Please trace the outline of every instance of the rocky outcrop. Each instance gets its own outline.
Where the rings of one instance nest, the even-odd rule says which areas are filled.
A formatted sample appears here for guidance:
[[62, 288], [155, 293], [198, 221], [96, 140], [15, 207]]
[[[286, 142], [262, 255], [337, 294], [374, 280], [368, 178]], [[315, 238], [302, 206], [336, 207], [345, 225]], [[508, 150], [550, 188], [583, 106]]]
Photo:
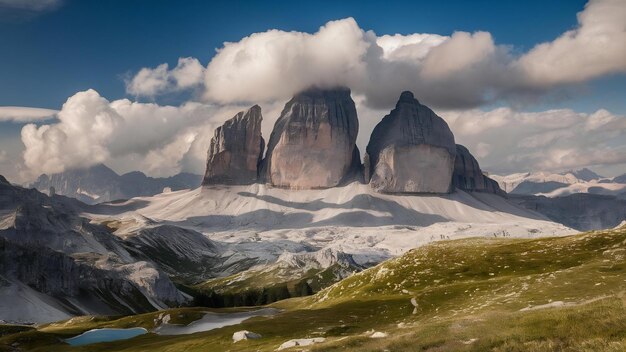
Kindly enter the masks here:
[[374, 190], [389, 193], [448, 193], [451, 189], [451, 182], [456, 152], [454, 137], [446, 122], [429, 108], [421, 104], [416, 100], [411, 92], [405, 91], [401, 95], [395, 107], [374, 129], [367, 147], [366, 166], [366, 179]]
[[237, 185], [242, 184], [252, 184], [258, 180], [258, 168], [263, 155], [265, 143], [261, 133], [261, 126], [262, 118], [261, 109], [257, 104], [248, 110], [240, 112], [221, 126], [217, 128], [211, 142], [208, 152], [206, 171], [202, 185], [221, 184]]
[[269, 140], [267, 154], [262, 170], [267, 183], [275, 186], [296, 189], [308, 189], [334, 187], [359, 173], [360, 165], [360, 155], [355, 144], [359, 126], [355, 105], [347, 88], [325, 89], [311, 88], [294, 96], [286, 105], [275, 125]]
[[[0, 285], [0, 319], [19, 321], [43, 322], [66, 316], [94, 314], [130, 314], [181, 305], [188, 300], [158, 266], [147, 260], [139, 261], [123, 247], [130, 246], [112, 233], [110, 228], [92, 222], [80, 214], [87, 209], [98, 209], [64, 197], [49, 197], [35, 190], [0, 183], [0, 266], [0, 278], [6, 281], [6, 285]], [[13, 307], [23, 307], [20, 315], [20, 310]]]
[[499, 186], [498, 182], [485, 175], [483, 175], [483, 179], [485, 183], [485, 191], [489, 193], [492, 193], [497, 194], [502, 196], [506, 196], [506, 192], [503, 191]]
[[456, 146], [456, 154], [453, 181], [453, 185], [457, 188], [468, 191], [483, 191], [485, 188], [485, 184], [482, 172], [476, 159], [471, 154], [467, 148], [458, 144]]
[[454, 187], [466, 191], [484, 192], [504, 195], [505, 194], [500, 188], [496, 181], [483, 174], [477, 161], [467, 148], [458, 144], [456, 146], [456, 157], [453, 178], [452, 180]]

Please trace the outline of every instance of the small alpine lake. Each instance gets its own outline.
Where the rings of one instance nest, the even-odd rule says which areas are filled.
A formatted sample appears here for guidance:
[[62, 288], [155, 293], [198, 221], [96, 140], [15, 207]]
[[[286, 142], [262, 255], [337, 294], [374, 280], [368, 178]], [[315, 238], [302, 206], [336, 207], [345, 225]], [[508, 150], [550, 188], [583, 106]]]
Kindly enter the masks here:
[[128, 339], [145, 334], [148, 332], [145, 328], [138, 327], [134, 328], [122, 329], [108, 328], [94, 329], [85, 332], [79, 335], [65, 340], [69, 344], [73, 346], [79, 346], [104, 342], [109, 342]]

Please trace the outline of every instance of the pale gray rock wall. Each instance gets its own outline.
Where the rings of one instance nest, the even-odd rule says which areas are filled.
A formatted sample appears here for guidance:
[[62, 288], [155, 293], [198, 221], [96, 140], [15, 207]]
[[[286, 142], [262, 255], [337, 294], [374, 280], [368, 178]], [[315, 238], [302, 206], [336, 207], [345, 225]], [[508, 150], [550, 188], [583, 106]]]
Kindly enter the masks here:
[[346, 88], [325, 89], [311, 88], [294, 96], [286, 105], [275, 125], [269, 140], [267, 155], [263, 165], [263, 172], [267, 183], [275, 186], [296, 189], [306, 189], [334, 187], [345, 181], [347, 176], [359, 174], [360, 160], [355, 161], [355, 155], [360, 159], [355, 143], [359, 126], [355, 105], [350, 96], [350, 90]]
[[446, 193], [450, 191], [456, 151], [454, 137], [446, 122], [438, 116], [429, 108], [421, 104], [416, 100], [411, 92], [405, 91], [401, 95], [395, 107], [374, 129], [367, 147], [365, 181], [369, 183], [374, 190], [387, 193]]
[[258, 168], [263, 155], [265, 144], [261, 131], [262, 114], [260, 106], [256, 105], [244, 112], [240, 112], [221, 126], [217, 128], [211, 142], [208, 152], [206, 171], [202, 185], [221, 184], [250, 184], [256, 182], [258, 178]]

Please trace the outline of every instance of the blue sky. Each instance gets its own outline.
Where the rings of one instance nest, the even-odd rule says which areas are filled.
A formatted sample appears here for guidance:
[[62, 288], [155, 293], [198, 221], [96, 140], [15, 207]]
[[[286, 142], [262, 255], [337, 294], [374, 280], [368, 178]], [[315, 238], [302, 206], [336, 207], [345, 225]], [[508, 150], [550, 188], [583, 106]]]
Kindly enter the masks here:
[[[201, 172], [207, 144], [213, 129], [236, 111], [258, 102], [265, 112], [264, 134], [268, 134], [287, 97], [308, 85], [349, 85], [357, 105], [361, 126], [358, 144], [363, 148], [375, 123], [392, 107], [400, 91], [408, 88], [449, 122], [458, 142], [468, 145], [488, 171], [503, 173], [542, 169], [553, 171], [589, 166], [610, 176], [626, 172], [626, 91], [625, 2], [620, 0], [502, 1], [327, 1], [305, 2], [281, 1], [160, 1], [0, 0], [0, 165], [0, 173], [25, 182], [36, 175], [103, 162], [120, 172], [139, 170], [158, 177], [182, 171]], [[90, 130], [78, 131], [73, 127], [86, 128], [99, 112], [111, 115], [105, 138]], [[121, 139], [132, 125], [139, 129], [159, 118], [164, 122], [155, 133], [136, 130], [128, 140]], [[54, 115], [66, 101], [73, 102], [59, 115]], [[36, 116], [64, 116], [63, 121]], [[34, 107], [54, 110], [23, 110], [19, 107]]]
[[[282, 1], [269, 2], [261, 1], [68, 1], [55, 10], [47, 11], [34, 18], [15, 19], [15, 15], [0, 18], [0, 47], [5, 48], [0, 56], [0, 105], [36, 106], [57, 109], [70, 96], [78, 91], [93, 88], [109, 99], [125, 97], [123, 76], [146, 66], [153, 66], [165, 62], [175, 64], [178, 57], [193, 56], [206, 64], [214, 54], [214, 49], [222, 46], [224, 41], [236, 41], [249, 34], [275, 28], [290, 31], [314, 32], [327, 21], [353, 16], [362, 28], [382, 34], [434, 33], [448, 35], [455, 31], [490, 31], [497, 42], [515, 46], [516, 50], [526, 50], [538, 43], [550, 40], [576, 25], [576, 13], [583, 8], [585, 1], [576, 0], [556, 1], [382, 1], [326, 1], [304, 2]], [[604, 97], [617, 86], [625, 87], [626, 78], [620, 77], [605, 88], [604, 79], [592, 85], [594, 93]], [[611, 105], [624, 110], [624, 99], [614, 96], [598, 101], [592, 95], [585, 98], [591, 105]]]

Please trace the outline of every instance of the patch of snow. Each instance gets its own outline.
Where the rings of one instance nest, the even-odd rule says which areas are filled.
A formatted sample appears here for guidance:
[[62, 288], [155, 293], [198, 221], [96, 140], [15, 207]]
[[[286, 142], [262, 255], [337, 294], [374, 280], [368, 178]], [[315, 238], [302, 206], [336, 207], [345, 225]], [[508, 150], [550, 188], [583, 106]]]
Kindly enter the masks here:
[[86, 196], [94, 200], [96, 200], [101, 197], [100, 196], [100, 195], [95, 194], [87, 192], [88, 191], [83, 190], [80, 188], [79, 187], [76, 191], [77, 194], [81, 194]]
[[539, 196], [545, 196], [550, 198], [566, 196], [571, 194], [582, 193], [589, 193], [607, 195], [616, 195], [626, 191], [626, 184], [608, 183], [600, 183], [595, 180], [591, 181], [572, 184], [566, 187], [559, 188], [551, 192], [543, 193], [538, 193]]

